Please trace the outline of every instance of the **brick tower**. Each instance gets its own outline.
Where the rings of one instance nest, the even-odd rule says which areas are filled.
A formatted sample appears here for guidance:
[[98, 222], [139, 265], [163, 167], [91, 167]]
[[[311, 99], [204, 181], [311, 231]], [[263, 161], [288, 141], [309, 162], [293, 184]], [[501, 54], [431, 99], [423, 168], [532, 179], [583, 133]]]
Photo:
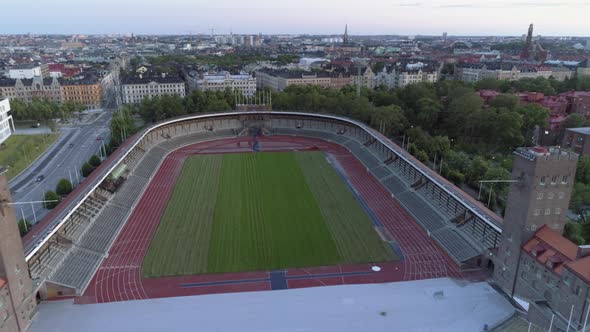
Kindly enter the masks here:
[[578, 157], [575, 153], [556, 148], [536, 147], [532, 148], [518, 148], [515, 152], [512, 174], [512, 179], [519, 181], [511, 184], [508, 196], [501, 240], [495, 259], [494, 278], [500, 287], [509, 295], [514, 295], [514, 291], [522, 245], [534, 235], [535, 231], [543, 225], [547, 225], [561, 234], [566, 222], [565, 214], [567, 211], [572, 191]]
[[8, 186], [7, 178], [5, 175], [5, 169], [2, 169], [0, 175], [0, 332], [25, 331], [27, 330], [36, 311], [36, 300], [32, 290], [32, 281], [29, 274], [22, 243], [18, 229], [14, 210], [13, 206], [6, 204], [12, 202], [12, 198]]

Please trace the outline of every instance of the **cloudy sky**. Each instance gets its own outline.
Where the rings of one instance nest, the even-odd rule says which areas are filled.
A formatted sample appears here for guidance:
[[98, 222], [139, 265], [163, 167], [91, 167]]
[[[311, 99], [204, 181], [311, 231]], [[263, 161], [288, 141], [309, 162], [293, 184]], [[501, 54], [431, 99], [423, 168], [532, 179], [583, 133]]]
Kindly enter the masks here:
[[409, 0], [190, 0], [2, 0], [1, 6], [0, 33], [107, 33], [166, 34], [209, 33], [212, 27], [218, 33], [297, 33], [338, 34], [347, 22], [350, 34], [440, 34], [445, 31], [450, 34], [473, 35], [520, 35], [525, 33], [530, 23], [535, 23], [535, 34], [547, 35], [590, 36], [590, 0], [512, 0], [439, 0], [433, 1]]

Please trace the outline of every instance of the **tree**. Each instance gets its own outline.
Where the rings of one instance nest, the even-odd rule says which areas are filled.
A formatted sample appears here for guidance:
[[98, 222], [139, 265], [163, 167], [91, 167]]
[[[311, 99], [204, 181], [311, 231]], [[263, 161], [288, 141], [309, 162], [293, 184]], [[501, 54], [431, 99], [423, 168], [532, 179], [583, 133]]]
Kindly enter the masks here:
[[549, 127], [549, 113], [550, 113], [548, 109], [537, 104], [530, 103], [522, 107], [519, 107], [515, 110], [522, 116], [523, 124], [522, 128], [523, 134], [527, 139], [533, 136], [534, 129], [538, 126], [541, 129]]
[[429, 98], [436, 101], [437, 97], [436, 92], [433, 85], [426, 83], [419, 83], [417, 84], [411, 84], [406, 86], [397, 92], [400, 99], [403, 103], [406, 110], [410, 109], [415, 110], [417, 107], [417, 103], [419, 99], [424, 98]]
[[497, 145], [501, 149], [505, 151], [511, 150], [515, 147], [523, 145], [524, 141], [524, 138], [522, 134], [522, 125], [523, 121], [521, 116], [518, 113], [502, 108], [497, 110], [497, 113], [495, 125], [496, 129], [495, 133]]
[[370, 124], [375, 128], [381, 130], [383, 134], [387, 136], [391, 136], [397, 134], [407, 127], [408, 122], [399, 106], [395, 105], [390, 105], [376, 108], [370, 115]]
[[72, 183], [69, 180], [62, 178], [58, 183], [56, 187], [56, 191], [57, 195], [61, 196], [65, 196], [69, 194], [73, 189]]
[[582, 231], [581, 226], [579, 223], [572, 221], [568, 221], [564, 227], [563, 236], [570, 240], [578, 245], [584, 245], [586, 242], [583, 236], [582, 235]]
[[447, 155], [450, 150], [450, 140], [445, 136], [435, 136], [429, 140], [427, 147], [428, 152], [431, 157], [438, 156], [438, 159]]
[[489, 166], [486, 160], [479, 156], [476, 156], [471, 162], [467, 170], [466, 177], [469, 182], [477, 186], [478, 181], [482, 180], [483, 177], [487, 171]]
[[568, 115], [568, 116], [563, 123], [563, 127], [566, 128], [575, 128], [582, 127], [586, 126], [587, 122], [584, 116], [580, 114], [576, 113]]
[[590, 184], [590, 157], [586, 155], [581, 155], [579, 159], [578, 160], [576, 173], [575, 180], [577, 183]]
[[88, 177], [92, 172], [94, 169], [94, 167], [87, 162], [85, 162], [82, 166], [81, 168], [82, 174], [84, 177]]
[[501, 81], [493, 78], [486, 78], [476, 82], [474, 88], [479, 91], [480, 90], [491, 90], [500, 91], [501, 83]]
[[54, 208], [54, 207], [58, 205], [60, 198], [56, 193], [50, 190], [51, 191], [47, 191], [44, 196], [44, 200], [46, 201], [44, 204], [45, 208], [50, 210]]
[[[512, 94], [500, 94], [495, 98], [489, 102], [489, 103], [491, 107], [500, 108], [506, 108], [510, 110], [511, 110], [515, 109], [519, 102], [519, 98], [516, 96]], [[528, 104], [531, 105], [537, 105], [535, 104]]]
[[91, 166], [95, 168], [99, 166], [100, 165], [102, 161], [101, 160], [96, 154], [92, 155], [88, 162]]
[[118, 111], [114, 113], [112, 118], [111, 125], [111, 140], [109, 143], [110, 145], [119, 146], [125, 139], [133, 134], [136, 130], [133, 117], [133, 113], [134, 109], [128, 106], [125, 106]]
[[426, 130], [431, 130], [438, 121], [439, 113], [441, 109], [440, 103], [436, 101], [426, 97], [418, 100], [416, 104], [415, 115], [415, 123]]
[[454, 170], [450, 170], [447, 175], [448, 180], [452, 182], [457, 185], [458, 185], [462, 184], [465, 180], [465, 175], [458, 171]]
[[448, 109], [448, 115], [445, 124], [449, 136], [454, 137], [464, 137], [473, 136], [480, 121], [473, 121], [470, 119], [475, 119], [482, 108], [483, 102], [481, 98], [474, 94], [470, 93], [468, 94], [464, 94], [453, 99], [450, 103]]
[[25, 219], [21, 219], [18, 221], [18, 225], [20, 236], [22, 237], [27, 234], [30, 230], [32, 226], [30, 222]]
[[579, 216], [582, 221], [587, 222], [587, 213], [590, 206], [590, 185], [582, 183], [575, 183], [572, 195], [570, 202], [570, 208]]

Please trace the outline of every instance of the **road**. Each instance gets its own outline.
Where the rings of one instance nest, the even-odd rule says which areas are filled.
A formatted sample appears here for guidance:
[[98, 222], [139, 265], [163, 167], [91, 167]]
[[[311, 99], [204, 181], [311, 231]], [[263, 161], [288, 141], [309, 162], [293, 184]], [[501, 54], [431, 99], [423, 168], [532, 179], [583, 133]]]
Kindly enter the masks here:
[[[81, 165], [94, 154], [98, 155], [102, 140], [97, 140], [97, 135], [103, 139], [108, 137], [110, 133], [109, 127], [112, 116], [111, 110], [90, 115], [91, 119], [87, 122], [69, 126], [64, 126], [59, 129], [62, 134], [56, 143], [30, 167], [9, 183], [14, 202], [21, 203], [43, 200], [45, 192], [49, 190], [54, 191], [59, 180], [63, 178], [70, 179], [75, 187], [82, 180], [81, 171]], [[48, 210], [44, 208], [42, 203], [32, 203], [15, 205], [17, 219], [25, 218], [33, 224], [40, 220], [47, 214]], [[45, 176], [43, 180], [38, 182], [35, 179], [41, 175]]]

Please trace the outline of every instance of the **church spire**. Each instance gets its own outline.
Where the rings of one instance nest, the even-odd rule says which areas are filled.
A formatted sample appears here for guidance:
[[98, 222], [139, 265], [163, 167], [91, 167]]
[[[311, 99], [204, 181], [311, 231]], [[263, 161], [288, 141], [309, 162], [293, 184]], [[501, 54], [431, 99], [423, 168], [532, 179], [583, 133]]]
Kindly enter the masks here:
[[343, 38], [343, 42], [344, 44], [348, 44], [348, 37], [347, 24], [345, 24], [345, 30]]

